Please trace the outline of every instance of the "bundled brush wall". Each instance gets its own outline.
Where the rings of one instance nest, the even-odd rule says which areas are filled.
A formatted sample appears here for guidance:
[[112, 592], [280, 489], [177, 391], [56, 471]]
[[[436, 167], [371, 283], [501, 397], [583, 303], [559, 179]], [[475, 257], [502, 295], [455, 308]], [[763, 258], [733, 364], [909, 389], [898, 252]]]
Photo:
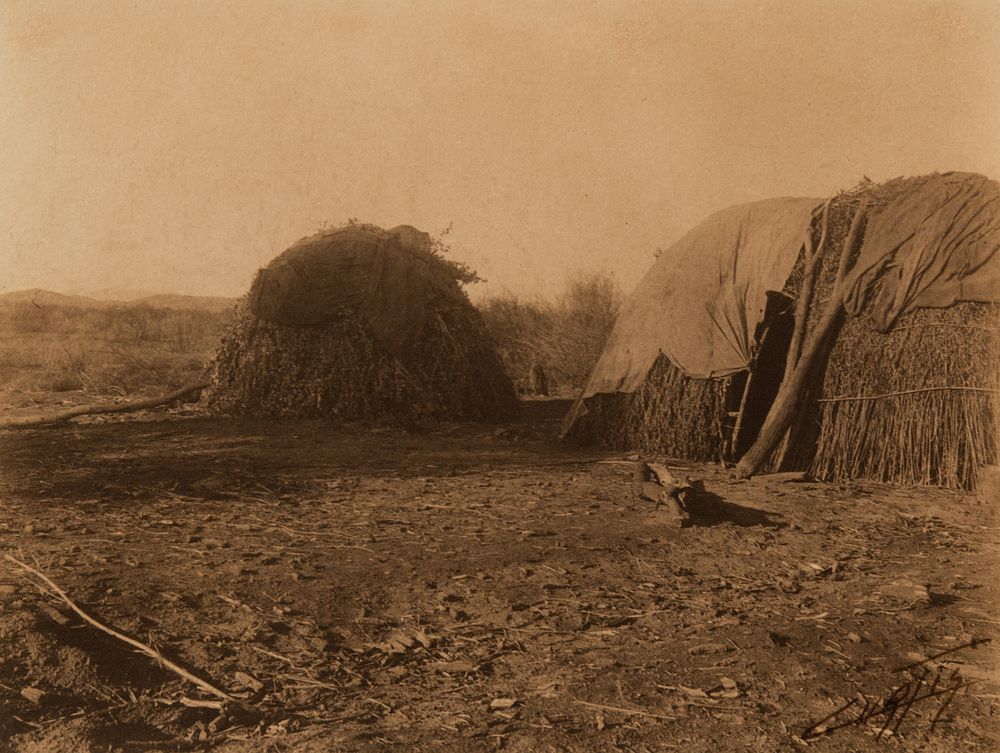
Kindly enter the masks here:
[[849, 320], [843, 328], [830, 357], [816, 405], [820, 429], [812, 471], [822, 479], [858, 478], [909, 484], [927, 484], [966, 489], [974, 489], [977, 467], [997, 463], [997, 432], [996, 419], [998, 379], [996, 366], [998, 317], [995, 305], [967, 303], [944, 309], [917, 309], [903, 316], [888, 334], [875, 333], [863, 318]]
[[469, 307], [443, 306], [431, 312], [411, 357], [405, 358], [394, 356], [381, 347], [356, 314], [348, 310], [326, 323], [307, 326], [292, 326], [273, 323], [255, 317], [244, 299], [238, 307], [236, 319], [211, 364], [211, 386], [204, 401], [211, 411], [229, 415], [322, 417], [342, 421], [365, 419], [414, 420], [428, 418], [447, 420], [495, 420], [512, 416], [518, 408], [515, 393], [478, 313]]
[[[1000, 381], [997, 375], [997, 332], [1000, 322], [997, 305], [964, 303], [941, 309], [916, 309], [902, 316], [888, 333], [877, 332], [864, 314], [846, 319], [819, 359], [812, 383], [802, 401], [801, 413], [770, 462], [769, 470], [807, 470], [823, 480], [863, 479], [904, 484], [921, 484], [973, 490], [978, 467], [998, 462], [997, 415]], [[831, 205], [829, 237], [816, 279], [809, 315], [810, 332], [817, 326], [834, 285], [842, 247], [853, 217], [863, 199], [875, 207], [883, 206], [918, 179], [899, 179], [881, 185], [865, 184], [835, 197]], [[794, 297], [801, 293], [801, 259], [786, 284], [786, 293]]]
[[713, 461], [722, 459], [728, 440], [726, 398], [730, 384], [730, 379], [701, 379], [688, 376], [672, 364], [668, 358], [660, 354], [641, 387], [634, 393], [598, 394], [586, 399], [586, 414], [575, 421], [566, 439], [581, 444], [597, 444], [616, 449], [631, 449], [677, 458]]

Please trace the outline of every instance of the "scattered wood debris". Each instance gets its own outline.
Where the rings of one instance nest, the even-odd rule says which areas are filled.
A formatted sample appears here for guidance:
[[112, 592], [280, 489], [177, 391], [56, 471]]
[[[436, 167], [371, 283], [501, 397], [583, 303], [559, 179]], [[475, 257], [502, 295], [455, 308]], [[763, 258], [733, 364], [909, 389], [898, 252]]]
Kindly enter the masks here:
[[688, 522], [689, 516], [686, 506], [697, 494], [704, 492], [704, 486], [702, 481], [688, 478], [678, 479], [666, 465], [638, 460], [633, 464], [633, 493], [636, 498], [653, 502], [656, 506], [655, 512], [662, 513], [665, 521], [671, 525], [682, 527]]

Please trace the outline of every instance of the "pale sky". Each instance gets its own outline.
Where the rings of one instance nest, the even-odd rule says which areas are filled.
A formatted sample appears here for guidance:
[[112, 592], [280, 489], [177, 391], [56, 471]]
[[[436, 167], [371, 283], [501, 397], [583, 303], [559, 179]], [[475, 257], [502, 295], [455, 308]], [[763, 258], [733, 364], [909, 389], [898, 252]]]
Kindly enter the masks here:
[[0, 9], [0, 176], [0, 292], [31, 287], [84, 290], [113, 286], [192, 294], [239, 295], [256, 270], [302, 236], [353, 217], [387, 227], [406, 223], [436, 234], [451, 223], [453, 254], [490, 280], [485, 292], [543, 296], [559, 289], [574, 272], [607, 269], [629, 289], [652, 262], [656, 247], [665, 247], [708, 214], [731, 204], [774, 196], [824, 196], [858, 181], [949, 170], [974, 171], [1000, 179], [1000, 4], [994, 0], [900, 1], [612, 0], [538, 1], [142, 0], [4, 0]]

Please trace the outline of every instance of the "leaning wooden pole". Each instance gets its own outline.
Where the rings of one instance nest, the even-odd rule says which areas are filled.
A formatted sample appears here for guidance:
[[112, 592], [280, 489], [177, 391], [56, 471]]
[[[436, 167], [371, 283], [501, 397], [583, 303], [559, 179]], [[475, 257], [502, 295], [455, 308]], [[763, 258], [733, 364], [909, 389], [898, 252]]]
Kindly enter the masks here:
[[828, 232], [829, 214], [832, 197], [824, 203], [822, 210], [821, 233], [818, 243], [813, 242], [811, 225], [804, 241], [804, 259], [803, 278], [796, 306], [793, 333], [788, 349], [785, 371], [783, 380], [790, 377], [799, 359], [806, 332], [808, 316], [815, 284], [815, 277], [824, 252]]
[[791, 372], [783, 381], [756, 440], [736, 466], [736, 472], [739, 477], [746, 478], [755, 474], [779, 444], [797, 414], [809, 377], [825, 342], [837, 329], [841, 323], [844, 315], [845, 280], [850, 261], [854, 256], [863, 236], [863, 228], [868, 212], [867, 204], [863, 204], [855, 214], [841, 253], [834, 288], [824, 310], [823, 317], [803, 350]]
[[1, 424], [0, 429], [13, 429], [35, 427], [64, 422], [79, 416], [104, 414], [127, 413], [168, 404], [200, 391], [208, 386], [208, 382], [201, 382], [188, 385], [168, 394], [142, 400], [125, 403], [82, 406], [54, 415]]
[[[815, 289], [815, 279], [826, 250], [826, 242], [828, 234], [830, 208], [834, 197], [830, 197], [823, 203], [821, 218], [821, 229], [819, 241], [815, 241], [811, 222], [803, 245], [804, 255], [803, 273], [794, 315], [794, 324], [791, 339], [787, 350], [785, 368], [782, 378], [783, 382], [790, 378], [799, 360], [808, 329], [809, 314]], [[786, 433], [777, 450], [777, 465], [780, 466], [789, 449], [788, 445], [791, 433], [790, 429]]]

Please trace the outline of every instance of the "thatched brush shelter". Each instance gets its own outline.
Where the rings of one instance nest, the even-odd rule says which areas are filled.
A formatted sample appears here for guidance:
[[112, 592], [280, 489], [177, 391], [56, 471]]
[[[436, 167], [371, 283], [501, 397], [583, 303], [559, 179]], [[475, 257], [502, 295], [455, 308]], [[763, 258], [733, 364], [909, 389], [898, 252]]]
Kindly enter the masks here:
[[365, 419], [409, 421], [424, 418], [447, 420], [500, 420], [516, 412], [516, 395], [480, 316], [459, 285], [469, 271], [435, 253], [429, 236], [406, 225], [387, 231], [371, 225], [350, 225], [303, 239], [260, 270], [248, 295], [240, 303], [235, 324], [224, 339], [211, 366], [211, 383], [205, 402], [212, 411], [233, 415], [314, 416], [343, 421]]
[[[768, 458], [766, 467], [780, 470], [807, 469], [823, 480], [851, 478], [974, 489], [978, 468], [998, 462], [1000, 337], [1000, 185], [979, 175], [952, 173], [889, 181], [880, 185], [867, 183], [834, 198], [830, 203], [828, 242], [816, 265], [805, 323], [806, 333], [818, 330], [831, 299], [842, 298], [841, 320], [827, 337], [783, 442]], [[868, 215], [861, 239], [853, 253], [846, 246], [846, 237], [862, 206]], [[797, 299], [809, 281], [802, 279], [803, 257], [799, 258], [789, 286]]]
[[829, 200], [778, 200], [736, 207], [713, 216], [661, 256], [626, 305], [592, 378], [563, 428], [567, 438], [688, 458], [737, 460], [744, 474], [763, 470], [806, 470], [827, 480], [855, 478], [973, 488], [978, 468], [998, 462], [998, 302], [1000, 298], [1000, 185], [978, 175], [951, 173], [858, 186]]
[[[711, 216], [660, 255], [624, 306], [584, 391], [565, 422], [564, 435], [571, 440], [699, 460], [717, 460], [729, 457], [753, 432], [752, 417], [758, 428], [780, 382], [783, 356], [790, 334], [791, 301], [779, 294], [793, 266], [819, 199], [792, 198], [770, 200], [732, 207]], [[747, 380], [753, 365], [759, 365], [755, 379]]]

